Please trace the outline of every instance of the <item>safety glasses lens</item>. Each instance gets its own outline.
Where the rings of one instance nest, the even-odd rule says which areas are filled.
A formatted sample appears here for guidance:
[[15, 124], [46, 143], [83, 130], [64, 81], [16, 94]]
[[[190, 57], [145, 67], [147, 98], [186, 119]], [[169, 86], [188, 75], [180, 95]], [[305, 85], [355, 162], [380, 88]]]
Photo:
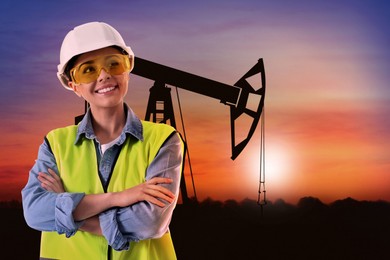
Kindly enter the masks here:
[[115, 55], [110, 55], [96, 58], [78, 65], [71, 70], [71, 76], [72, 80], [76, 83], [89, 83], [95, 81], [99, 76], [102, 69], [111, 75], [119, 75], [127, 71], [130, 71], [131, 66], [129, 58], [127, 55], [117, 54], [113, 54]]

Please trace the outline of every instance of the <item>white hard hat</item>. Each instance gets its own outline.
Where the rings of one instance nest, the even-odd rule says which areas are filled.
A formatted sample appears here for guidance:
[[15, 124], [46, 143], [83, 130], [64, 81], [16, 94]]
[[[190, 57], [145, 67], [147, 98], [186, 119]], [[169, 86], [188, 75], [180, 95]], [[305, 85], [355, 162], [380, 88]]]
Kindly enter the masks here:
[[122, 37], [116, 29], [106, 23], [98, 22], [90, 22], [76, 27], [67, 34], [63, 41], [60, 52], [60, 63], [58, 66], [57, 76], [63, 86], [67, 89], [72, 90], [68, 85], [69, 79], [64, 73], [68, 63], [73, 57], [91, 51], [111, 46], [117, 46], [126, 51], [129, 56], [132, 70], [134, 65], [134, 54], [130, 47], [126, 45]]

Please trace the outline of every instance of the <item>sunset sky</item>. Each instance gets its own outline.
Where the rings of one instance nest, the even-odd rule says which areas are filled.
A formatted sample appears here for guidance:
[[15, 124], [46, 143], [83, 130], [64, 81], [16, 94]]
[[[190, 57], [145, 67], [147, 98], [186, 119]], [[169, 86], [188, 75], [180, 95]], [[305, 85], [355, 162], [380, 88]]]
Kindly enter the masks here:
[[[62, 88], [56, 76], [60, 45], [66, 33], [79, 24], [92, 21], [104, 21], [115, 27], [139, 57], [228, 84], [233, 84], [251, 68], [259, 58], [264, 58], [267, 86], [265, 113], [266, 164], [266, 180], [267, 198], [273, 201], [280, 198], [292, 203], [305, 196], [314, 196], [326, 202], [349, 197], [361, 200], [390, 200], [390, 49], [390, 5], [388, 1], [355, 1], [351, 0], [329, 1], [258, 1], [254, 0], [200, 1], [89, 1], [2, 0], [0, 4], [0, 102], [1, 106], [0, 115], [0, 200], [20, 199], [20, 191], [25, 183], [45, 134], [52, 129], [72, 124], [75, 116], [83, 113], [83, 101], [71, 92]], [[217, 100], [179, 89], [180, 97], [190, 152], [196, 192], [200, 200], [210, 197], [216, 200], [258, 198], [260, 129], [259, 127], [248, 146], [235, 161], [230, 160], [230, 109]], [[145, 114], [147, 101], [152, 81], [133, 75], [126, 101], [143, 120]], [[181, 125], [174, 87], [172, 92], [175, 105], [176, 121]], [[187, 171], [186, 178], [189, 195], [193, 196], [191, 179]]]

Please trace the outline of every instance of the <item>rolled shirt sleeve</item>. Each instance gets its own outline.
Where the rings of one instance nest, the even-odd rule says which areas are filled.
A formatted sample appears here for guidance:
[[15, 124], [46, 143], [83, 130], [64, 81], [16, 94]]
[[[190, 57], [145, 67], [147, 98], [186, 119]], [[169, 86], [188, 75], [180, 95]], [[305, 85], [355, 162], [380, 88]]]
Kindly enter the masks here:
[[68, 238], [72, 236], [76, 233], [78, 229], [83, 223], [83, 221], [74, 221], [73, 215], [73, 211], [84, 196], [84, 194], [76, 193], [61, 193], [57, 195], [55, 206], [55, 230], [60, 234], [65, 234]]
[[144, 201], [122, 208], [114, 208], [104, 212], [99, 215], [100, 224], [103, 234], [114, 250], [127, 250], [129, 247], [129, 241], [136, 241], [154, 238], [159, 238], [167, 232], [178, 197], [183, 158], [182, 143], [181, 139], [177, 133], [170, 137], [160, 149], [157, 155], [153, 161], [148, 167], [146, 175], [147, 180], [157, 177], [163, 177], [170, 178], [174, 181], [169, 184], [160, 184], [168, 189], [175, 194], [176, 200], [170, 204], [166, 204], [163, 208], [154, 204]]
[[64, 234], [69, 237], [75, 234], [75, 233], [82, 224], [82, 222], [75, 222], [72, 213], [75, 208], [85, 195], [84, 193], [59, 193], [50, 192], [42, 188], [40, 183], [37, 177], [39, 172], [47, 172], [49, 167], [56, 172], [58, 172], [55, 159], [50, 149], [49, 145], [45, 141], [39, 148], [38, 157], [34, 165], [30, 171], [28, 181], [22, 192], [23, 211], [26, 222], [32, 228], [41, 231], [55, 231], [60, 234]]

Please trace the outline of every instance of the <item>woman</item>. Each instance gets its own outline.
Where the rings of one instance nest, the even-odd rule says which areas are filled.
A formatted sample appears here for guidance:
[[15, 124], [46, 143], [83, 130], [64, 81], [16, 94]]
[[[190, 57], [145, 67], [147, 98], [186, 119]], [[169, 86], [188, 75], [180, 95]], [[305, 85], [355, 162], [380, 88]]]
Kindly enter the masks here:
[[91, 105], [83, 120], [76, 126], [70, 126], [53, 130], [46, 137], [39, 149], [37, 161], [30, 171], [28, 182], [22, 192], [24, 213], [27, 224], [32, 228], [42, 231], [40, 259], [176, 259], [175, 252], [168, 228], [178, 195], [183, 156], [183, 144], [179, 136], [173, 128], [167, 125], [140, 121], [124, 102], [124, 98], [128, 90], [129, 74], [134, 65], [134, 55], [130, 47], [126, 45], [119, 33], [107, 23], [93, 22], [76, 27], [66, 35], [61, 47], [58, 69], [58, 76], [62, 85], [87, 101]]

